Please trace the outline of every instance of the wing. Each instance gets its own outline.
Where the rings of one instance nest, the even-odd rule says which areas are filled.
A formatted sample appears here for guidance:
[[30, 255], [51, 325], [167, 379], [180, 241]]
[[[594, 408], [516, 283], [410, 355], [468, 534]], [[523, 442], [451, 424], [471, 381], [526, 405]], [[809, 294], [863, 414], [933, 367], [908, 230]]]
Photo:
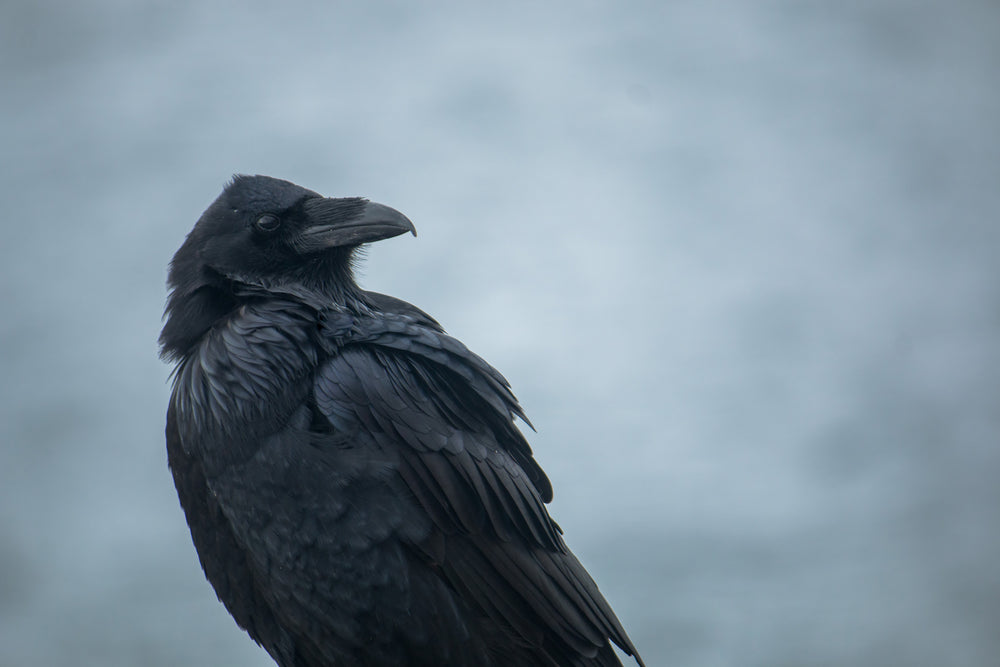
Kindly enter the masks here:
[[549, 517], [544, 505], [551, 497], [551, 487], [512, 418], [523, 415], [503, 376], [454, 339], [404, 318], [386, 317], [375, 323], [351, 322], [353, 342], [348, 342], [344, 321], [328, 329], [339, 332], [340, 349], [321, 369], [315, 384], [315, 404], [336, 433], [361, 434], [392, 459], [419, 509], [431, 520], [432, 530], [411, 545], [421, 558], [437, 570], [466, 603], [492, 624], [507, 646], [519, 646], [541, 664], [578, 665], [618, 665], [608, 638], [639, 659], [620, 623], [586, 571], [567, 548], [557, 525]]

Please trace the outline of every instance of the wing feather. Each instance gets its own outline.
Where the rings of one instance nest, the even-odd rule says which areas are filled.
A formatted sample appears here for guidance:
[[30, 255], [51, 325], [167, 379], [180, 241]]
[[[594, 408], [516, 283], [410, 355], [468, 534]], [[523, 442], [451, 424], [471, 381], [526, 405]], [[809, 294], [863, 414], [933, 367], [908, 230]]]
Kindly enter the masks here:
[[315, 390], [317, 406], [336, 424], [349, 414], [372, 435], [375, 444], [396, 457], [396, 470], [434, 527], [428, 540], [413, 544], [476, 609], [506, 631], [518, 645], [540, 647], [557, 664], [619, 664], [607, 644], [608, 637], [632, 655], [636, 651], [593, 581], [565, 545], [558, 527], [543, 506], [551, 496], [551, 487], [512, 418], [524, 414], [502, 376], [446, 334], [399, 319], [364, 330], [355, 320], [352, 342], [336, 350], [317, 375]]

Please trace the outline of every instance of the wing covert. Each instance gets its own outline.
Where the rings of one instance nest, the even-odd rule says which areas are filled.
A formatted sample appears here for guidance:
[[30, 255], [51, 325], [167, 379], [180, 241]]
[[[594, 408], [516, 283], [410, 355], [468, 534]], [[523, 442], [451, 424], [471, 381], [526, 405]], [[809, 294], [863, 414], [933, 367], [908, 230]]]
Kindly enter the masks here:
[[[396, 471], [435, 527], [430, 538], [413, 547], [441, 570], [444, 577], [486, 615], [509, 628], [529, 644], [552, 643], [544, 648], [560, 663], [583, 655], [597, 664], [619, 665], [606, 641], [609, 637], [633, 655], [635, 650], [616, 617], [587, 572], [568, 549], [544, 505], [552, 490], [511, 417], [521, 411], [502, 376], [468, 351], [439, 341], [454, 340], [436, 332], [373, 334], [369, 331], [362, 342], [344, 345], [321, 368], [314, 386], [316, 407], [336, 429], [359, 429], [396, 460]], [[526, 460], [538, 471], [534, 478], [525, 472], [522, 462]], [[534, 480], [539, 474], [544, 481], [541, 490]]]

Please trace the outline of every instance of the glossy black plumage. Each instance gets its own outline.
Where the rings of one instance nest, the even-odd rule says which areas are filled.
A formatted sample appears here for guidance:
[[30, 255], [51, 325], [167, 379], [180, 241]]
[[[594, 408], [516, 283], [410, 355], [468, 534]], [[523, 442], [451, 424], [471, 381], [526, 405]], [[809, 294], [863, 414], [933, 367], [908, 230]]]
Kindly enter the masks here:
[[199, 220], [171, 264], [166, 322], [160, 339], [164, 357], [177, 363], [166, 431], [170, 467], [205, 574], [236, 621], [284, 667], [340, 665], [619, 665], [608, 639], [638, 659], [635, 649], [593, 581], [568, 549], [543, 505], [551, 499], [551, 486], [513, 420], [527, 420], [504, 378], [419, 309], [395, 298], [360, 290], [351, 276], [352, 253], [358, 245], [413, 230], [400, 213], [361, 199], [328, 199], [287, 182], [260, 176], [235, 178]]

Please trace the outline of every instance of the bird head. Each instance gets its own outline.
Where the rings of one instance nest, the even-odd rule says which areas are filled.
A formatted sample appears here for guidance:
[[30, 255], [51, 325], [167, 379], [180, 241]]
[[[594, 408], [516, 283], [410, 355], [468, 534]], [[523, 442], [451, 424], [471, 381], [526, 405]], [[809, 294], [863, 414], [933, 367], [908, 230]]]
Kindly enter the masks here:
[[166, 311], [167, 320], [160, 338], [164, 356], [179, 356], [219, 318], [235, 306], [240, 285], [292, 284], [335, 298], [356, 289], [351, 261], [358, 246], [416, 230], [406, 216], [391, 208], [358, 197], [328, 198], [289, 182], [264, 176], [236, 176], [203, 214], [173, 258], [168, 278], [170, 291]]

